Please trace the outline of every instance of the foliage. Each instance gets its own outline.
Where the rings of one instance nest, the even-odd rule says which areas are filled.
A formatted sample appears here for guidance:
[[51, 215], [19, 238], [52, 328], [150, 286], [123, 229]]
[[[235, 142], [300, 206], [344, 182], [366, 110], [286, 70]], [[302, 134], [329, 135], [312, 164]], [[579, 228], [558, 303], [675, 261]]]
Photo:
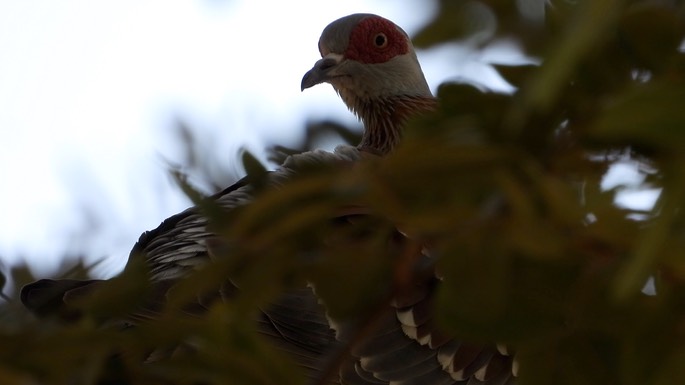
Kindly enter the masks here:
[[[81, 301], [79, 322], [64, 324], [56, 319], [37, 320], [21, 314], [14, 302], [5, 306], [0, 321], [0, 384], [16, 384], [158, 383], [302, 384], [304, 378], [287, 360], [252, 332], [251, 321], [256, 309], [286, 289], [313, 280], [334, 315], [370, 314], [393, 293], [405, 287], [413, 271], [412, 251], [429, 244], [443, 280], [434, 309], [444, 329], [470, 341], [496, 341], [513, 346], [518, 354], [521, 384], [676, 384], [685, 379], [685, 216], [685, 157], [685, 56], [680, 46], [685, 35], [685, 5], [678, 1], [550, 1], [543, 20], [523, 10], [541, 2], [492, 0], [458, 2], [442, 0], [440, 14], [416, 36], [417, 46], [428, 47], [493, 30], [479, 45], [500, 38], [514, 38], [526, 52], [541, 59], [541, 66], [496, 67], [519, 90], [511, 96], [484, 92], [466, 84], [445, 84], [439, 89], [440, 111], [412, 122], [399, 149], [384, 159], [367, 159], [352, 167], [321, 166], [305, 170], [277, 191], [265, 189], [251, 205], [225, 215], [208, 204], [218, 232], [233, 242], [213, 244], [213, 253], [228, 256], [196, 272], [169, 294], [169, 302], [154, 318], [122, 331], [101, 326], [108, 319], [121, 317], [145, 295], [145, 267], [134, 265], [98, 293], [99, 300]], [[602, 189], [602, 179], [613, 163], [629, 161], [640, 165], [645, 177], [642, 187], [662, 191], [654, 208], [646, 212], [615, 205], [615, 198], [622, 188]], [[359, 226], [380, 235], [349, 246], [347, 238], [330, 240], [331, 228], [326, 221], [350, 204], [366, 207], [376, 218]], [[214, 305], [203, 317], [183, 317], [184, 307], [198, 296], [217, 287], [228, 274], [240, 283], [241, 293], [230, 302]], [[193, 341], [194, 350], [175, 353], [170, 360], [141, 364], [153, 347], [172, 347], [182, 341]], [[399, 225], [410, 241], [394, 251], [378, 240]], [[655, 279], [657, 296], [644, 295], [640, 290], [650, 276]], [[312, 260], [311, 250], [326, 251]]]

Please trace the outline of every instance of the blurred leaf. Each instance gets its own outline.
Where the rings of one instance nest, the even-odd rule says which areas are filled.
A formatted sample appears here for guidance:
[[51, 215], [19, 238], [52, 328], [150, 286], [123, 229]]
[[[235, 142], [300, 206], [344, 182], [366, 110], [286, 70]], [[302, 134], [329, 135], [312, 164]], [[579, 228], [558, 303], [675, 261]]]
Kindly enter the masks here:
[[654, 385], [664, 385], [675, 384], [680, 380], [685, 377], [685, 368], [682, 364], [685, 359], [685, 351], [682, 347], [670, 353], [663, 362], [659, 366], [659, 370], [654, 375]]
[[184, 194], [186, 196], [195, 204], [200, 204], [203, 200], [205, 196], [194, 186], [188, 182], [187, 176], [178, 170], [170, 170], [171, 174], [174, 180]]
[[685, 146], [685, 110], [682, 106], [685, 99], [685, 83], [678, 81], [657, 81], [646, 84], [639, 84], [618, 97], [609, 104], [600, 116], [592, 129], [591, 134], [598, 139], [628, 143], [636, 142], [643, 146], [647, 145], [651, 147], [660, 146], [670, 150], [678, 151]]
[[317, 294], [327, 306], [328, 314], [335, 319], [346, 318], [352, 318], [356, 315], [369, 313], [369, 307], [387, 301], [393, 289], [391, 272], [388, 268], [391, 258], [396, 256], [378, 253], [389, 243], [386, 237], [390, 237], [390, 229], [382, 225], [370, 227], [371, 223], [353, 223], [340, 227], [336, 226], [330, 233], [326, 240], [326, 246], [319, 262], [312, 267], [309, 278], [314, 285]]
[[242, 155], [242, 162], [247, 174], [251, 178], [258, 178], [266, 173], [267, 171], [264, 165], [261, 164], [257, 158], [248, 151], [244, 151]]
[[444, 0], [440, 2], [440, 11], [434, 20], [413, 38], [415, 44], [419, 47], [425, 48], [442, 42], [463, 39], [479, 34], [485, 39], [490, 38], [495, 29], [497, 21], [496, 17], [491, 8], [483, 2], [477, 1], [454, 1]]
[[128, 263], [126, 268], [123, 273], [107, 281], [103, 281], [94, 286], [87, 294], [74, 299], [75, 304], [89, 314], [93, 316], [98, 320], [108, 320], [124, 318], [127, 315], [135, 312], [149, 292], [150, 286], [147, 266], [142, 258], [134, 258]]
[[7, 280], [5, 274], [0, 269], [0, 298], [7, 300], [9, 300], [9, 299], [4, 293], [4, 288], [7, 282]]
[[538, 65], [520, 65], [516, 66], [508, 65], [492, 65], [502, 77], [508, 82], [517, 88], [521, 88], [525, 83], [531, 79], [536, 70], [538, 70], [540, 66]]
[[591, 49], [603, 43], [603, 37], [609, 35], [617, 21], [617, 17], [622, 8], [621, 0], [608, 0], [604, 1], [580, 1], [573, 10], [573, 15], [564, 27], [563, 35], [559, 37], [558, 41], [550, 45], [550, 50], [539, 70], [526, 89], [522, 91], [522, 104], [511, 110], [507, 119], [508, 129], [514, 134], [520, 131], [531, 114], [546, 112], [556, 102], [574, 70], [578, 64]]
[[624, 15], [621, 21], [620, 30], [626, 43], [629, 44], [629, 49], [636, 66], [643, 67], [651, 71], [660, 71], [672, 64], [672, 58], [677, 54], [678, 48], [685, 36], [685, 24], [682, 16], [676, 10], [654, 2], [636, 2]]
[[662, 214], [650, 222], [650, 226], [644, 230], [638, 239], [636, 245], [631, 254], [617, 275], [613, 293], [618, 300], [625, 300], [628, 296], [636, 295], [638, 291], [644, 284], [663, 255], [663, 249], [666, 245], [668, 239], [672, 234], [673, 224], [682, 216], [680, 209], [685, 197], [685, 173], [679, 168], [673, 171], [674, 175], [668, 175], [671, 182], [661, 195], [654, 209]]

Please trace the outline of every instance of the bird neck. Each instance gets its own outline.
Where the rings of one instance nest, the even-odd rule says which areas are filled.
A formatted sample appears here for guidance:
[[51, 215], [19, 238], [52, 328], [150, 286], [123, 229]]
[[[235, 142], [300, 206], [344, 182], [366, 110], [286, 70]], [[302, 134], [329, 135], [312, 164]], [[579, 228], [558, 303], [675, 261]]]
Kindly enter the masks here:
[[354, 106], [354, 110], [364, 125], [364, 132], [358, 149], [384, 155], [388, 153], [400, 142], [403, 128], [407, 120], [419, 114], [434, 110], [438, 104], [433, 96], [397, 96], [397, 97], [375, 100], [358, 101]]

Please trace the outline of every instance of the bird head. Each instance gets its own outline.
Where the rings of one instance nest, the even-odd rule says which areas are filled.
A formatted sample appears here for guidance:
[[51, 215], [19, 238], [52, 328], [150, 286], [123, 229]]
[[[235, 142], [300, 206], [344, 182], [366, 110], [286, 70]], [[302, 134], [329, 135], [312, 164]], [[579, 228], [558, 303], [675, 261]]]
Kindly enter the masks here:
[[373, 14], [353, 14], [334, 21], [325, 28], [319, 40], [319, 50], [322, 57], [303, 77], [301, 85], [302, 90], [324, 82], [330, 83], [350, 110], [361, 119], [365, 127], [364, 138], [360, 146], [381, 153], [387, 152], [398, 142], [402, 123], [415, 112], [432, 108], [435, 102], [428, 86], [409, 37], [402, 29], [389, 20]]

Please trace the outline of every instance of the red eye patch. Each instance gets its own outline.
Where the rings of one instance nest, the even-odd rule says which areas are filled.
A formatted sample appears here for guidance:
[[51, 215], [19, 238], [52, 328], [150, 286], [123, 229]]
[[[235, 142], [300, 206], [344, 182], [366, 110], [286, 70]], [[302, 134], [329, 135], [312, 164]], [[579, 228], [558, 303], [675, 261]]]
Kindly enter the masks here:
[[405, 54], [409, 51], [408, 37], [396, 27], [393, 23], [386, 19], [379, 17], [368, 17], [359, 22], [350, 35], [350, 40], [347, 49], [344, 54], [346, 58], [369, 64], [385, 62], [398, 55]]

